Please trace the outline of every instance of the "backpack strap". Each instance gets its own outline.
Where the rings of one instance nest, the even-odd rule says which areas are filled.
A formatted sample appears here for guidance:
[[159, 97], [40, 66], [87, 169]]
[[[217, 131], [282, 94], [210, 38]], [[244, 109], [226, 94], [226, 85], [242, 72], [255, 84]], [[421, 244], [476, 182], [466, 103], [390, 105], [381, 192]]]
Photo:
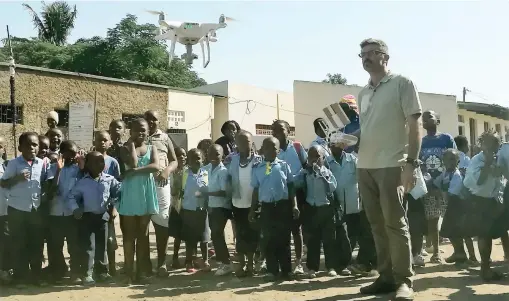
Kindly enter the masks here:
[[301, 143], [297, 141], [293, 141], [293, 145], [296, 151], [299, 158], [299, 160], [304, 167], [305, 162], [304, 161], [301, 153], [303, 148], [302, 144]]

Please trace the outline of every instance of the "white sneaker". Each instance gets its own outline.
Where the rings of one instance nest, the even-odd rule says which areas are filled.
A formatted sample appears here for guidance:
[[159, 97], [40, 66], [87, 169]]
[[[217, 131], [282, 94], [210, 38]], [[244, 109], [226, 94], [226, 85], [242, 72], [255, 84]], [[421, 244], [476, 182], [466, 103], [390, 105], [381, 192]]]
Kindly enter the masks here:
[[231, 264], [223, 264], [216, 270], [215, 275], [216, 276], [224, 276], [232, 273], [233, 272], [233, 268]]
[[423, 257], [428, 257], [429, 255], [429, 253], [424, 249], [423, 248], [420, 255], [425, 256]]
[[333, 269], [329, 269], [328, 272], [328, 276], [333, 277], [334, 277], [338, 276], [337, 272]]
[[311, 278], [316, 278], [317, 274], [316, 276], [316, 271], [310, 270], [309, 270], [307, 274], [308, 277]]
[[425, 257], [420, 254], [413, 257], [413, 265], [419, 267], [425, 267]]
[[301, 263], [297, 263], [296, 265], [293, 273], [296, 275], [300, 275], [304, 274], [304, 271], [303, 267]]

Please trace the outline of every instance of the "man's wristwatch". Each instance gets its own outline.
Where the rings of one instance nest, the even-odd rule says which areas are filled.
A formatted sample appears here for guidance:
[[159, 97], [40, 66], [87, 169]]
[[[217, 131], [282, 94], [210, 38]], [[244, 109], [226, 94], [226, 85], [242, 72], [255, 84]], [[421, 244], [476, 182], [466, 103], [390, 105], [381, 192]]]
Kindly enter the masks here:
[[415, 168], [419, 168], [420, 166], [420, 164], [418, 160], [410, 158], [407, 158], [406, 161], [406, 163], [411, 165]]

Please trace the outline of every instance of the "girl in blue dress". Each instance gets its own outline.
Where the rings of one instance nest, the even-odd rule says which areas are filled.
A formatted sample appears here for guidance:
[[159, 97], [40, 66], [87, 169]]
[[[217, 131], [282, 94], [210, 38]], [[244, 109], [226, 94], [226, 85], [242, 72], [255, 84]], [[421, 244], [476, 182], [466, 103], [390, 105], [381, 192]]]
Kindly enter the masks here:
[[159, 171], [157, 149], [145, 143], [148, 135], [148, 125], [146, 121], [140, 118], [133, 121], [131, 124], [130, 138], [126, 144], [121, 150], [121, 158], [125, 165], [124, 178], [121, 193], [121, 199], [119, 205], [118, 212], [120, 216], [120, 224], [123, 235], [123, 242], [125, 266], [125, 274], [127, 278], [127, 283], [132, 283], [134, 276], [133, 272], [135, 251], [137, 254], [137, 277], [140, 282], [145, 282], [150, 271], [146, 264], [149, 260], [150, 253], [148, 241], [150, 219], [152, 214], [158, 214], [158, 202], [155, 182], [153, 174]]

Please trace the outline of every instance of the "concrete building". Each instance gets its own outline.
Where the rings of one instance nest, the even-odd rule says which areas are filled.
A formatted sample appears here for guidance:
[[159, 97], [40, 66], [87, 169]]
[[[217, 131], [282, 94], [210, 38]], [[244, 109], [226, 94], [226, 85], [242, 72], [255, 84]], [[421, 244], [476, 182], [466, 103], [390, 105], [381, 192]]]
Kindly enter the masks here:
[[493, 130], [499, 133], [505, 141], [509, 141], [509, 108], [503, 107], [498, 105], [470, 102], [458, 102], [458, 133], [467, 137], [471, 145], [476, 143], [480, 135], [484, 132], [489, 130]]
[[[175, 142], [184, 147], [195, 146], [199, 140], [205, 137], [211, 137], [211, 121], [214, 117], [213, 100], [209, 95], [158, 85], [50, 69], [19, 65], [16, 69], [16, 105], [18, 120], [16, 128], [17, 136], [26, 131], [33, 131], [44, 134], [47, 130], [46, 116], [49, 111], [55, 110], [59, 113], [60, 127], [67, 128], [69, 120], [69, 104], [92, 100], [95, 104], [95, 130], [107, 129], [111, 120], [123, 118], [127, 123], [130, 119], [140, 116], [147, 110], [155, 110], [168, 117], [168, 122], [161, 122], [160, 126], [165, 131], [168, 127]], [[0, 121], [0, 134], [8, 141], [7, 150], [10, 157], [14, 154], [14, 145], [12, 133], [12, 113], [10, 105], [9, 73], [8, 64], [0, 63]]]
[[[312, 124], [314, 120], [319, 117], [325, 117], [323, 110], [325, 107], [340, 100], [342, 96], [349, 94], [357, 96], [362, 87], [354, 85], [337, 85], [318, 82], [298, 81], [294, 81], [294, 90], [293, 88], [295, 115], [296, 139], [300, 141], [307, 147], [316, 137]], [[454, 136], [458, 134], [457, 118], [456, 117], [458, 110], [456, 102], [456, 97], [452, 95], [444, 95], [420, 92], [419, 94], [422, 104], [424, 110], [433, 110], [437, 112], [442, 116], [441, 120], [440, 131], [449, 133]]]
[[223, 123], [227, 120], [236, 120], [242, 128], [251, 132], [254, 136], [255, 143], [259, 148], [264, 138], [271, 135], [271, 125], [275, 119], [282, 119], [288, 121], [292, 128], [292, 137], [294, 136], [295, 128], [294, 102], [292, 93], [266, 89], [258, 87], [226, 81], [220, 82], [192, 89], [192, 91], [196, 91], [209, 94], [215, 96], [214, 113], [214, 118], [212, 121], [212, 139], [216, 139], [222, 136], [220, 129]]

